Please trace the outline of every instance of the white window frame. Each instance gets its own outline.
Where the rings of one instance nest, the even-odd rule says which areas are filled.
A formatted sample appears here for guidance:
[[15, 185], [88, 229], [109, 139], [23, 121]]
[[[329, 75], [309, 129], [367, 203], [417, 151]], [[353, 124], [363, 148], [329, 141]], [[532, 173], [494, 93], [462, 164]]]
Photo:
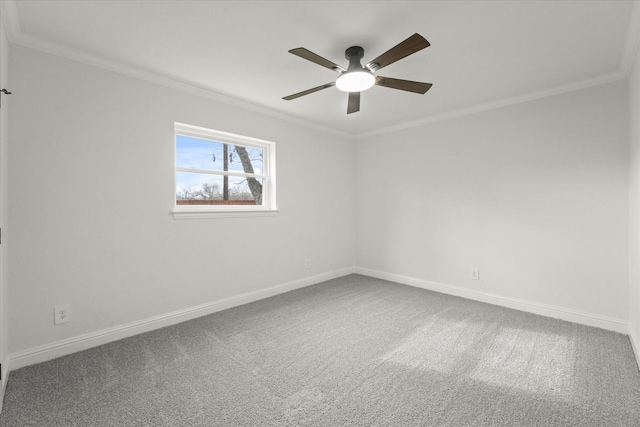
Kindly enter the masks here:
[[[175, 122], [174, 127], [174, 162], [173, 205], [172, 214], [174, 219], [229, 217], [256, 216], [267, 216], [274, 215], [278, 212], [276, 208], [276, 144], [273, 142], [187, 124]], [[253, 176], [262, 178], [262, 205], [177, 205], [176, 197], [177, 181], [177, 172], [184, 171], [203, 173], [222, 174], [218, 171], [204, 171], [177, 167], [176, 139], [177, 135], [181, 135], [218, 142], [262, 149], [263, 153], [263, 169], [261, 174], [250, 174], [229, 171], [222, 173], [231, 176]]]

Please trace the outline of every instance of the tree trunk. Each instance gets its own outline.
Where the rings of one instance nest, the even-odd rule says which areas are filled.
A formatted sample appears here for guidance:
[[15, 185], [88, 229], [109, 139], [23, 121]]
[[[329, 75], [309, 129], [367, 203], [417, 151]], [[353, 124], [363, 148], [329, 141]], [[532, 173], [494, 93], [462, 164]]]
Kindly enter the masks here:
[[[262, 183], [258, 180], [252, 177], [247, 178], [249, 188], [254, 199], [257, 205], [262, 205]], [[239, 146], [235, 146], [236, 153], [237, 153], [240, 159], [245, 173], [249, 173], [253, 174], [254, 170], [248, 153], [245, 147]]]

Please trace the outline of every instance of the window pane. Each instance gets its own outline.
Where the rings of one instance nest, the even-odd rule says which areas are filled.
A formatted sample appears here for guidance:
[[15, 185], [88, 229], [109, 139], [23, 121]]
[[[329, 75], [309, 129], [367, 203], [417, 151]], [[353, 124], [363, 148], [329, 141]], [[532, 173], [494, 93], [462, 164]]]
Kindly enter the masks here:
[[262, 190], [263, 184], [262, 179], [235, 177], [229, 177], [229, 199], [236, 201], [251, 201], [257, 204], [262, 204]]
[[176, 172], [176, 204], [181, 205], [261, 205], [262, 203], [262, 195], [263, 179], [248, 178], [185, 172]]
[[180, 167], [206, 170], [225, 171], [236, 171], [240, 172], [262, 174], [263, 172], [263, 150], [258, 148], [238, 146], [215, 141], [207, 140], [181, 135], [176, 135], [176, 165]]
[[[235, 145], [233, 146], [229, 146], [229, 151], [232, 155], [231, 159], [234, 166], [239, 165], [240, 167], [239, 171], [243, 171], [246, 173], [250, 173], [263, 174], [263, 150], [258, 148]], [[230, 167], [230, 170], [237, 170]], [[233, 152], [231, 152], [231, 147], [233, 147]]]

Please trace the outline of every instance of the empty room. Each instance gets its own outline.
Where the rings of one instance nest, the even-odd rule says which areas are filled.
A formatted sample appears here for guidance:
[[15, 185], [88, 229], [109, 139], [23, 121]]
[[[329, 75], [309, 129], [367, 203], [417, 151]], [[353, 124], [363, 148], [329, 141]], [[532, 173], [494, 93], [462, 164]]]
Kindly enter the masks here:
[[640, 1], [585, 1], [232, 1], [0, 0], [0, 426], [640, 426]]

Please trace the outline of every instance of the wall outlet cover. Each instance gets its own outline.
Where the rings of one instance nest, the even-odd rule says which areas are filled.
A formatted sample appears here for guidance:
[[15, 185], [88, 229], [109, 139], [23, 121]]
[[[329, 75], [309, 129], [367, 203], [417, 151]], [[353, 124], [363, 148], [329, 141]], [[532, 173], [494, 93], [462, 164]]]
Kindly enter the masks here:
[[71, 318], [70, 304], [63, 304], [54, 306], [54, 324], [56, 325], [69, 322]]

